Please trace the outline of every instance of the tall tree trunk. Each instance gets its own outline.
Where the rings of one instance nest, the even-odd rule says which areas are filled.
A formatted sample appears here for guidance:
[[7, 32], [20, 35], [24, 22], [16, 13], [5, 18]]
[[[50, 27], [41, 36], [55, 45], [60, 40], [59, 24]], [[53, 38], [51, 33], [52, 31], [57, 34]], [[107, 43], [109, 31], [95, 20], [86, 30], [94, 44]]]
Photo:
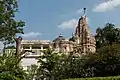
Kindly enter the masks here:
[[5, 41], [3, 44], [4, 44], [3, 51], [3, 53], [5, 53], [6, 45]]
[[16, 51], [15, 55], [17, 55], [21, 53], [21, 45], [22, 37], [19, 36], [19, 37], [15, 39], [16, 43]]

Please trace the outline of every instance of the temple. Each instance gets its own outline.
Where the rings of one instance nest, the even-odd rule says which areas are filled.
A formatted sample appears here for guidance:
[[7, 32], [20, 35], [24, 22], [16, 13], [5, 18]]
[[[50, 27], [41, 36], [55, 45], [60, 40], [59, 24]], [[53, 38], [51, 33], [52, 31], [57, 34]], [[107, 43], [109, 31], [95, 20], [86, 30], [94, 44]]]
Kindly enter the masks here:
[[24, 59], [23, 58], [22, 63], [25, 69], [28, 65], [29, 66], [32, 64], [37, 64], [37, 60], [35, 60], [35, 58], [43, 54], [41, 51], [41, 50], [45, 50], [49, 48], [53, 49], [55, 52], [62, 53], [68, 53], [74, 51], [78, 52], [78, 51], [75, 50], [79, 50], [79, 53], [80, 54], [87, 54], [89, 52], [93, 52], [93, 54], [96, 50], [95, 41], [95, 39], [91, 32], [87, 21], [86, 12], [86, 8], [84, 8], [84, 15], [80, 17], [79, 21], [78, 19], [78, 23], [77, 25], [74, 33], [71, 38], [68, 39], [66, 38], [61, 34], [52, 41], [48, 40], [22, 40], [21, 43], [21, 51], [24, 50], [28, 51], [24, 54], [26, 55]]

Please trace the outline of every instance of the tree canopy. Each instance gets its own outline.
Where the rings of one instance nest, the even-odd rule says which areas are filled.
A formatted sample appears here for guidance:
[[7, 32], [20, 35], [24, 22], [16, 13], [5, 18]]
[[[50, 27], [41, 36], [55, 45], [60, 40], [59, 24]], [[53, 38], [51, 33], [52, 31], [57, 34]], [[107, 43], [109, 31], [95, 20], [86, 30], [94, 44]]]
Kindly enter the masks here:
[[14, 42], [14, 38], [16, 37], [16, 34], [21, 33], [23, 33], [23, 26], [25, 26], [25, 23], [24, 22], [20, 20], [20, 21], [15, 20], [15, 14], [18, 10], [18, 5], [17, 0], [0, 0], [0, 41], [1, 41], [5, 44], [9, 44]]
[[118, 27], [117, 29], [115, 25], [111, 23], [107, 23], [104, 28], [97, 28], [96, 31], [95, 40], [96, 38], [96, 47], [99, 48], [104, 46], [113, 44], [114, 43], [120, 43], [120, 30]]

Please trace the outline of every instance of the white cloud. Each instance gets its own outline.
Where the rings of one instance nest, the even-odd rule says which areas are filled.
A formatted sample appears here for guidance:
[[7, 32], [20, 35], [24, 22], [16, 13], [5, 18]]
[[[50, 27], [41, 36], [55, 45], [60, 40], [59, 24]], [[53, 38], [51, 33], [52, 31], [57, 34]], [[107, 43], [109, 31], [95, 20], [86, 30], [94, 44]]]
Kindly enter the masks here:
[[93, 9], [94, 12], [105, 12], [109, 10], [111, 10], [119, 6], [120, 6], [120, 0], [110, 0], [106, 2], [104, 2], [98, 5], [94, 8]]
[[72, 19], [70, 20], [62, 22], [60, 25], [58, 25], [59, 28], [64, 29], [70, 29], [76, 27], [78, 20], [76, 19]]
[[42, 34], [38, 32], [30, 32], [28, 33], [22, 34], [22, 37], [27, 38], [34, 38], [38, 36], [41, 36]]
[[[58, 28], [60, 28], [64, 30], [67, 29], [72, 29], [76, 27], [78, 23], [78, 19], [70, 19], [72, 20], [64, 21], [59, 25], [58, 24]], [[91, 19], [87, 17], [86, 19], [88, 24], [90, 23]]]
[[[71, 19], [66, 21], [60, 22], [62, 23], [58, 25], [58, 28], [60, 28], [64, 30], [67, 29], [72, 29], [76, 27], [78, 23], [78, 19], [76, 18]], [[84, 11], [82, 7], [81, 9], [76, 10], [73, 15], [77, 15], [82, 13]], [[90, 19], [87, 17], [86, 19], [89, 24], [90, 20]]]

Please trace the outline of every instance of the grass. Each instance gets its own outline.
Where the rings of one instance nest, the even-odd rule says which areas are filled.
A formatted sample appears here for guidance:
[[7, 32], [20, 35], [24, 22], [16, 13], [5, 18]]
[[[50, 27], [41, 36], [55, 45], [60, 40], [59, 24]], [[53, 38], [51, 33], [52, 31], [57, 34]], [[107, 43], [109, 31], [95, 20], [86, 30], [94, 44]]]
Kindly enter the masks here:
[[120, 76], [113, 76], [111, 77], [99, 77], [87, 78], [82, 78], [70, 79], [64, 79], [67, 80], [120, 80]]

